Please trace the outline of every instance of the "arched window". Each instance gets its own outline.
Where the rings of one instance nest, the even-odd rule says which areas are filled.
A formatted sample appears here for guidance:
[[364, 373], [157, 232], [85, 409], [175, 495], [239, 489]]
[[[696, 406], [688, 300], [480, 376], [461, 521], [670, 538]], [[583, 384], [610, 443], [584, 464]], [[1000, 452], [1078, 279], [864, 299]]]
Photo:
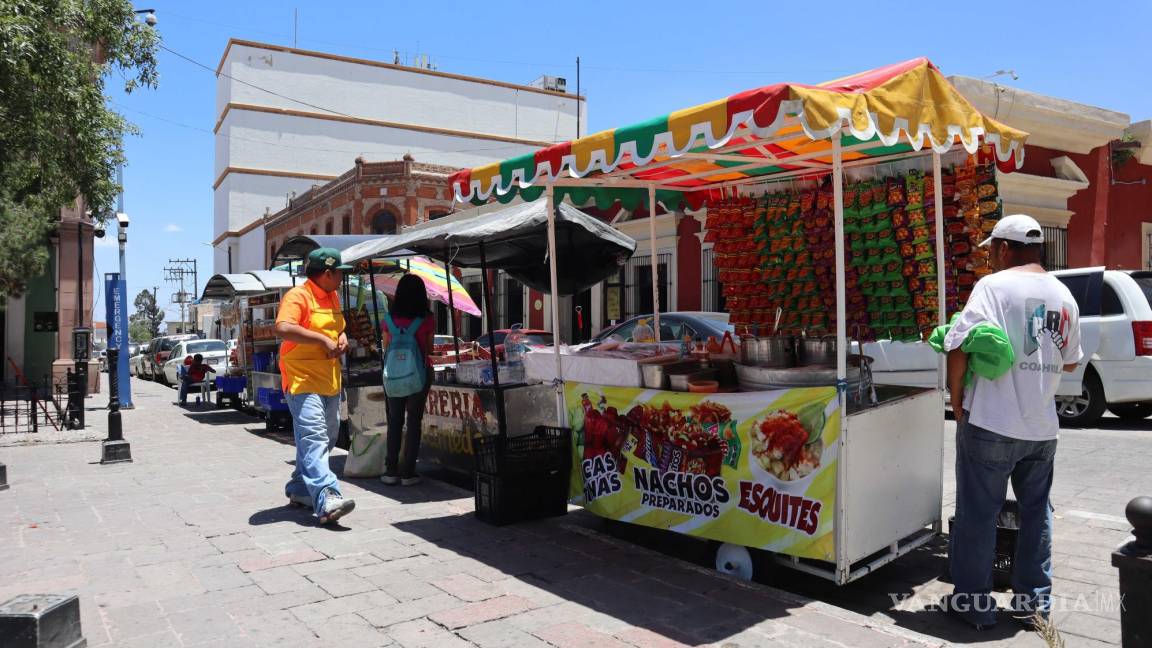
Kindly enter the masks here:
[[430, 209], [427, 213], [427, 218], [429, 221], [438, 219], [448, 215], [448, 211], [444, 209]]
[[396, 234], [397, 230], [397, 220], [395, 215], [389, 211], [385, 210], [381, 210], [373, 216], [371, 221], [372, 233], [379, 235], [385, 235]]
[[327, 236], [333, 234], [333, 219], [328, 219], [325, 224], [324, 232]]
[[317, 228], [314, 226], [313, 225], [310, 229], [309, 234], [312, 235], [316, 235], [317, 233]]
[[342, 217], [341, 234], [352, 234], [350, 223], [350, 216], [346, 215]]

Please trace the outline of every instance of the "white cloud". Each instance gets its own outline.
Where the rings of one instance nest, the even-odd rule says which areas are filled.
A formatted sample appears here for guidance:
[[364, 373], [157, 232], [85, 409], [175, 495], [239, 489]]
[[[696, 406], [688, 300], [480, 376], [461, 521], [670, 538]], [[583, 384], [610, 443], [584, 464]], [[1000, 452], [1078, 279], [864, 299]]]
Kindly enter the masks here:
[[175, 233], [182, 232], [183, 228], [178, 225], [170, 223], [164, 227], [166, 232]]

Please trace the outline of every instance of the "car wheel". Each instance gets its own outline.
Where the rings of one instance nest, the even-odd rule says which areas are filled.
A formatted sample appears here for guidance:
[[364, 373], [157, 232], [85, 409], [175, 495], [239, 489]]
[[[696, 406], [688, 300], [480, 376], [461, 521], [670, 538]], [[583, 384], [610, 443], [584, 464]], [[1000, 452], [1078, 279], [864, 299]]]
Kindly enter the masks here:
[[1082, 393], [1078, 396], [1062, 396], [1056, 398], [1057, 413], [1062, 426], [1079, 428], [1090, 427], [1096, 423], [1104, 413], [1107, 406], [1102, 385], [1099, 377], [1093, 369], [1089, 368], [1085, 373], [1082, 383]]
[[1146, 418], [1152, 414], [1152, 401], [1140, 401], [1142, 402], [1119, 403], [1109, 404], [1108, 408], [1113, 414], [1122, 419], [1127, 420], [1141, 420]]

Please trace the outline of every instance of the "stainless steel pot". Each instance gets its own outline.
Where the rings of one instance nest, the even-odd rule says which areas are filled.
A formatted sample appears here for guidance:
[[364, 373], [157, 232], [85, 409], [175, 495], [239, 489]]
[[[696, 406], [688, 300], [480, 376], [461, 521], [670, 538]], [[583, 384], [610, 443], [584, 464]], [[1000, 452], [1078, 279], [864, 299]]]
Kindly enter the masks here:
[[646, 363], [641, 365], [641, 369], [643, 384], [645, 388], [664, 390], [668, 389], [668, 377], [665, 371], [668, 363]]
[[796, 340], [796, 366], [835, 365], [837, 360], [837, 341], [835, 336], [828, 335], [820, 337], [801, 337]]
[[795, 360], [793, 339], [787, 336], [765, 336], [767, 337], [747, 338], [742, 342], [741, 357], [743, 364], [757, 366], [783, 368], [794, 366]]

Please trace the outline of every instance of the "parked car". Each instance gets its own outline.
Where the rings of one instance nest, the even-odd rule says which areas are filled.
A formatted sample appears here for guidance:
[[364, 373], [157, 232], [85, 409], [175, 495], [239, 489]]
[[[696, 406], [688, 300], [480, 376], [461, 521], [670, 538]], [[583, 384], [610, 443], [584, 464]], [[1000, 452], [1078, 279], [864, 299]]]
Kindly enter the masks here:
[[[530, 348], [548, 347], [552, 345], [554, 339], [552, 333], [544, 330], [526, 329], [520, 329], [524, 344]], [[504, 342], [511, 329], [499, 329], [493, 332], [496, 351], [498, 359], [504, 359]], [[479, 358], [489, 358], [489, 334], [485, 333], [475, 340], [475, 344], [479, 346]]]
[[1053, 272], [1072, 292], [1080, 309], [1082, 346], [1087, 362], [1082, 364], [1074, 374], [1065, 374], [1057, 400], [1058, 414], [1063, 425], [1075, 427], [1092, 427], [1107, 409], [1122, 419], [1142, 420], [1152, 414], [1152, 271], [1117, 271], [1098, 268], [1080, 268]]
[[[1073, 294], [1080, 312], [1081, 345], [1086, 361], [1080, 363], [1076, 371], [1063, 374], [1056, 401], [1057, 411], [1063, 427], [1092, 427], [1107, 410], [1124, 419], [1142, 419], [1152, 415], [1152, 271], [1107, 271], [1101, 268], [1079, 268], [1052, 272]], [[939, 357], [927, 344], [883, 341], [864, 344], [863, 353], [874, 358], [873, 375], [877, 383], [928, 387], [937, 384], [936, 368]]]
[[137, 346], [136, 352], [132, 354], [129, 359], [129, 371], [131, 376], [138, 377], [142, 377], [142, 363], [147, 351], [148, 343], [144, 343]]
[[154, 339], [150, 347], [149, 352], [143, 363], [145, 370], [146, 377], [159, 382], [164, 382], [163, 365], [167, 360], [174, 346], [181, 341], [199, 339], [196, 334], [181, 334], [179, 335], [164, 336]]
[[169, 357], [164, 363], [162, 370], [165, 382], [172, 385], [179, 385], [180, 368], [191, 363], [192, 356], [199, 354], [203, 356], [204, 362], [221, 374], [226, 370], [228, 354], [226, 343], [222, 340], [214, 339], [194, 339], [177, 342], [172, 348]]
[[[729, 322], [729, 314], [719, 312], [703, 312], [685, 311], [664, 313], [660, 313], [660, 341], [665, 342], [680, 342], [686, 335], [694, 341], [697, 337], [706, 342], [709, 337], [715, 337], [717, 341], [721, 341], [726, 331], [735, 335], [734, 327]], [[640, 319], [647, 319], [650, 326], [654, 324], [654, 316], [649, 314], [636, 316], [603, 330], [592, 338], [591, 342], [601, 342], [611, 337], [624, 341], [631, 341], [633, 331]]]

